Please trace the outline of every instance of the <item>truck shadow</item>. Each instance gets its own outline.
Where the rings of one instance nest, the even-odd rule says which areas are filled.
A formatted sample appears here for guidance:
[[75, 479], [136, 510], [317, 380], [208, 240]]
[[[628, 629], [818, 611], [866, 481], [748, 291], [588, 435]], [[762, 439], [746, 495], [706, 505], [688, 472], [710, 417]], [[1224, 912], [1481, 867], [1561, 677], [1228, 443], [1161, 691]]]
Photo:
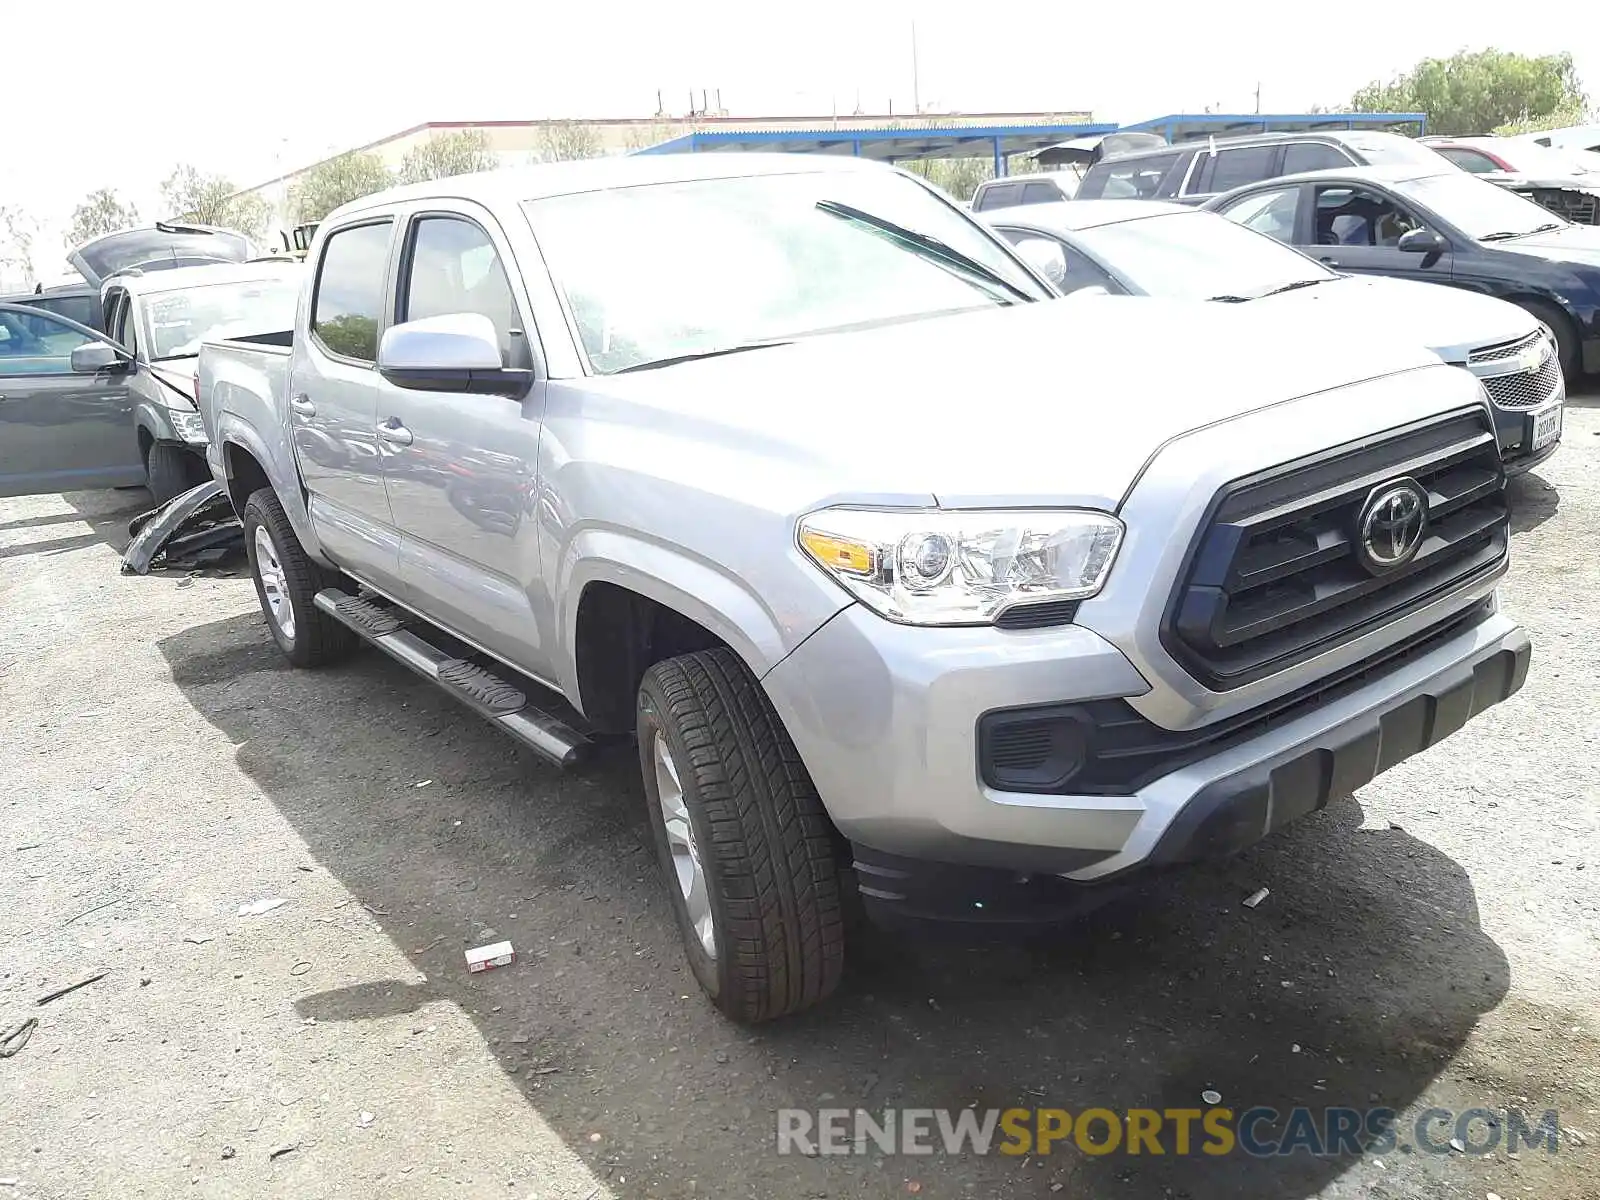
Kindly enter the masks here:
[[1527, 532], [1538, 527], [1557, 514], [1561, 498], [1558, 489], [1536, 470], [1507, 479], [1506, 497], [1510, 510], [1511, 531], [1514, 535]]
[[[1066, 1143], [1047, 1157], [778, 1156], [777, 1109], [918, 1107], [1205, 1108], [1201, 1093], [1216, 1090], [1227, 1107], [1403, 1109], [1420, 1096], [1508, 988], [1507, 960], [1481, 928], [1473, 886], [1457, 863], [1398, 828], [1363, 828], [1360, 806], [1346, 801], [1234, 860], [1158, 880], [1072, 929], [1026, 943], [973, 948], [921, 945], [870, 935], [855, 945], [847, 985], [824, 1009], [753, 1031], [725, 1022], [702, 1000], [683, 962], [665, 892], [658, 882], [632, 756], [617, 753], [579, 776], [552, 772], [431, 687], [374, 653], [322, 673], [289, 670], [254, 614], [189, 629], [160, 643], [174, 679], [195, 709], [237, 746], [238, 764], [290, 822], [316, 858], [374, 917], [425, 977], [377, 979], [297, 998], [301, 1015], [351, 1024], [400, 1018], [442, 998], [460, 1006], [533, 1109], [603, 1178], [627, 1176], [624, 1194], [789, 1197], [857, 1195], [1109, 1195], [1284, 1199], [1312, 1195], [1350, 1167], [1352, 1157], [1212, 1157], [1088, 1156]], [[461, 953], [488, 929], [516, 944], [519, 962], [506, 970], [468, 976]], [[1240, 900], [1262, 886], [1271, 894], [1254, 910]], [[1283, 1122], [1258, 1126], [1261, 1138], [1281, 1135]]]

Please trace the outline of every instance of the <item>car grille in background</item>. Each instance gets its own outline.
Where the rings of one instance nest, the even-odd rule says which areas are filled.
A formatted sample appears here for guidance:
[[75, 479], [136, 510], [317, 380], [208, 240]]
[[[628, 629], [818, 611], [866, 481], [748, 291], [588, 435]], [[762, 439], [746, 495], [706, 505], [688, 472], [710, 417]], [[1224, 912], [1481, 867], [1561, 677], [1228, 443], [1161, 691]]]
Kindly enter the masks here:
[[1534, 188], [1524, 194], [1542, 206], [1574, 223], [1592, 225], [1597, 223], [1597, 218], [1600, 214], [1600, 198], [1588, 193], [1564, 189]]
[[1483, 377], [1481, 381], [1494, 403], [1504, 408], [1528, 408], [1543, 403], [1553, 395], [1561, 378], [1560, 366], [1555, 356], [1551, 354], [1538, 369], [1532, 372], [1523, 371], [1496, 376]]
[[1473, 364], [1515, 358], [1524, 351], [1540, 344], [1544, 337], [1541, 330], [1536, 331], [1520, 339], [1479, 348], [1469, 352], [1468, 363]]
[[[1501, 458], [1486, 410], [1474, 409], [1399, 430], [1382, 440], [1363, 440], [1232, 483], [1223, 489], [1192, 552], [1163, 624], [1162, 642], [1181, 664], [1208, 687], [1225, 691], [1281, 670], [1422, 608], [1443, 591], [1503, 570], [1509, 535]], [[1356, 555], [1357, 526], [1362, 508], [1375, 489], [1404, 478], [1415, 480], [1427, 494], [1427, 534], [1413, 559], [1383, 575], [1369, 572]]]

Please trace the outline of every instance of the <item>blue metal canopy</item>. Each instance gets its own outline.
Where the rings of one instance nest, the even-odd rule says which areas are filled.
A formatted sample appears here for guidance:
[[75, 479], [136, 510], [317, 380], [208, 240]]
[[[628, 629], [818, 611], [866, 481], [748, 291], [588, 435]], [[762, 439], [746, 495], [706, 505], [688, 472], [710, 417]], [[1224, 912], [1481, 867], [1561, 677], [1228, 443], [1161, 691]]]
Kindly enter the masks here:
[[1124, 131], [1145, 131], [1157, 133], [1174, 143], [1209, 136], [1223, 137], [1275, 132], [1305, 132], [1364, 129], [1401, 133], [1411, 136], [1421, 136], [1425, 131], [1426, 113], [1332, 113], [1294, 114], [1172, 114], [1120, 127]]

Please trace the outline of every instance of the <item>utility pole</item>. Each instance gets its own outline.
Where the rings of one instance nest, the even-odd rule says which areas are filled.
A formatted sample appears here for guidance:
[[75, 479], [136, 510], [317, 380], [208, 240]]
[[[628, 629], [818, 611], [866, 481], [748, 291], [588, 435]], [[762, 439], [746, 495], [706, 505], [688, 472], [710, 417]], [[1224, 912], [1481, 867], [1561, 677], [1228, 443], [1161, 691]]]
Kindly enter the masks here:
[[914, 113], [921, 114], [920, 99], [919, 61], [916, 24], [914, 19], [911, 23], [911, 35], [913, 66], [913, 103]]
[[1261, 91], [1261, 86], [1259, 80], [1255, 89], [1255, 112], [1258, 116], [1261, 111], [1261, 105], [1260, 101]]

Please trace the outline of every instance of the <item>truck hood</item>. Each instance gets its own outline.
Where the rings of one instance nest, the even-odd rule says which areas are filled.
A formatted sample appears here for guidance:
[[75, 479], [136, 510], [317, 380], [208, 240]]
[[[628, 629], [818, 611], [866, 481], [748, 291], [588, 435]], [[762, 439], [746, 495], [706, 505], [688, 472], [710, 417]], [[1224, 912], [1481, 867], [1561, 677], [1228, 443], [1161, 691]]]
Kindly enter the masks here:
[[802, 340], [793, 344], [583, 381], [583, 401], [588, 418], [652, 426], [695, 447], [720, 446], [730, 470], [804, 474], [793, 483], [811, 502], [960, 507], [1054, 504], [1114, 509], [1155, 450], [1178, 435], [1277, 403], [1440, 362], [1415, 340], [1367, 328], [1352, 342], [1311, 327], [1298, 309], [1100, 296], [1008, 307]]
[[1338, 281], [1282, 293], [1253, 303], [1297, 313], [1302, 321], [1347, 321], [1356, 327], [1387, 329], [1429, 348], [1448, 363], [1465, 364], [1470, 350], [1518, 339], [1536, 330], [1537, 322], [1530, 314], [1508, 302], [1461, 289], [1428, 283], [1377, 277], [1349, 276]]

